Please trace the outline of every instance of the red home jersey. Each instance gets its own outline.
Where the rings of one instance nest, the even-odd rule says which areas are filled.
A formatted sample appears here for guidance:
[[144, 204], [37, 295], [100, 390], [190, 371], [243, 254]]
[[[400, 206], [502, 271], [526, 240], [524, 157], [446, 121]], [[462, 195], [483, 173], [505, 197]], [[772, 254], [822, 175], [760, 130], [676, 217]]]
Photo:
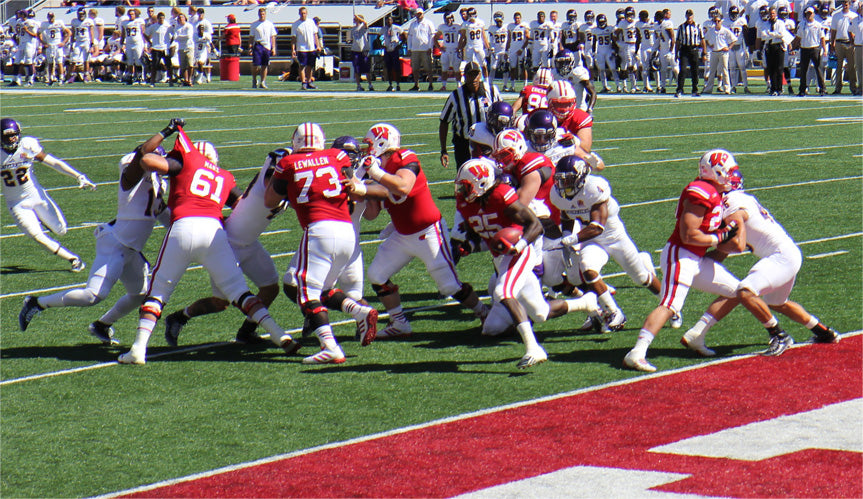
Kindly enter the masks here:
[[569, 116], [558, 125], [569, 132], [575, 134], [581, 129], [585, 128], [592, 127], [593, 119], [591, 115], [585, 111], [578, 108], [575, 108]]
[[[384, 206], [388, 211], [396, 230], [401, 234], [412, 234], [420, 231], [439, 221], [441, 217], [441, 213], [435, 204], [429, 188], [427, 178], [420, 167], [413, 188], [407, 196], [397, 197], [391, 193], [385, 201]], [[400, 169], [414, 163], [419, 167], [419, 159], [413, 151], [403, 149], [395, 151], [384, 169], [387, 173], [394, 174]]]
[[[482, 238], [490, 249], [495, 247], [492, 241], [495, 234], [503, 228], [512, 227], [523, 228], [505, 215], [506, 208], [518, 200], [518, 196], [514, 188], [506, 184], [498, 184], [483, 200], [470, 203], [466, 202], [461, 196], [457, 196], [456, 207], [473, 231]], [[499, 255], [492, 249], [492, 255]]]
[[[547, 176], [539, 188], [534, 199], [538, 200], [548, 207], [552, 219], [559, 223], [560, 214], [559, 209], [552, 204], [549, 198], [551, 190], [554, 184], [554, 180], [555, 166], [548, 157], [541, 153], [531, 152], [527, 152], [514, 166], [511, 172], [519, 186], [522, 184], [522, 179], [527, 175], [533, 172], [546, 168], [541, 174], [547, 174]], [[537, 215], [542, 218], [541, 214]]]
[[183, 167], [177, 175], [171, 177], [168, 204], [171, 210], [172, 222], [185, 217], [207, 217], [221, 219], [223, 208], [231, 191], [236, 186], [234, 176], [228, 171], [220, 168], [211, 162], [197, 150], [184, 131], [180, 129], [173, 149], [168, 156], [182, 163]]
[[547, 97], [548, 89], [544, 87], [529, 84], [524, 87], [520, 94], [522, 99], [521, 108], [522, 114], [527, 114], [536, 109], [546, 109], [549, 107]]
[[329, 220], [351, 222], [347, 193], [342, 189], [341, 180], [345, 178], [342, 169], [351, 167], [350, 159], [343, 151], [335, 149], [293, 154], [285, 157], [276, 166], [274, 177], [286, 181], [287, 196], [291, 205], [296, 211], [299, 222], [304, 229], [314, 222]]
[[701, 180], [696, 180], [687, 185], [680, 197], [676, 212], [676, 223], [674, 231], [668, 240], [672, 244], [679, 245], [700, 256], [704, 255], [708, 251], [708, 247], [683, 244], [680, 235], [681, 220], [683, 213], [684, 200], [688, 200], [692, 204], [705, 207], [707, 211], [702, 220], [700, 228], [704, 233], [711, 233], [720, 228], [722, 221], [722, 196], [711, 183]]

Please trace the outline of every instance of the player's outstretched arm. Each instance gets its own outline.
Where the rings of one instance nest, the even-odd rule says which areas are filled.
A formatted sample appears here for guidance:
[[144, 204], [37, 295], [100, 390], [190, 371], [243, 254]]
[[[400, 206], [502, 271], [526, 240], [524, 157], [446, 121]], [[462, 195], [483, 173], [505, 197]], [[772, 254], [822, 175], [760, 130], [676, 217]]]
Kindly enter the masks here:
[[47, 153], [43, 150], [34, 157], [34, 158], [59, 172], [70, 177], [76, 178], [81, 189], [87, 188], [91, 190], [96, 190], [96, 185], [90, 181], [86, 175], [77, 171], [66, 162]]

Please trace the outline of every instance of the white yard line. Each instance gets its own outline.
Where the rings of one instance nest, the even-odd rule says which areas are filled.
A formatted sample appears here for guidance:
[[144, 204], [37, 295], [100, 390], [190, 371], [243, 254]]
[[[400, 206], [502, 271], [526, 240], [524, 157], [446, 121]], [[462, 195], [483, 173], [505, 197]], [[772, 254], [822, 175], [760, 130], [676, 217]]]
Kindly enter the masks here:
[[805, 258], [810, 259], [821, 259], [830, 257], [837, 256], [849, 253], [846, 249], [841, 251], [836, 251], [832, 252], [824, 253], [808, 256]]

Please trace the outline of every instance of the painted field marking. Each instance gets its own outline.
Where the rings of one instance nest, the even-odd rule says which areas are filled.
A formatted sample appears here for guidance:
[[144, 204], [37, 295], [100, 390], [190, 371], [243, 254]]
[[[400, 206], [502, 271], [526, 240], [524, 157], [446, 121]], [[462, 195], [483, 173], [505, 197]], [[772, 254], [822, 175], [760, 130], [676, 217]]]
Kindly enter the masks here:
[[671, 149], [665, 148], [658, 148], [656, 149], [645, 149], [641, 151], [642, 153], [661, 152], [665, 151], [669, 151]]
[[846, 249], [841, 251], [836, 251], [832, 252], [824, 253], [808, 256], [805, 258], [810, 259], [820, 259], [825, 258], [847, 254], [848, 252]]
[[824, 155], [827, 153], [823, 151], [814, 151], [816, 152], [811, 152], [797, 153], [797, 156], [809, 156]]

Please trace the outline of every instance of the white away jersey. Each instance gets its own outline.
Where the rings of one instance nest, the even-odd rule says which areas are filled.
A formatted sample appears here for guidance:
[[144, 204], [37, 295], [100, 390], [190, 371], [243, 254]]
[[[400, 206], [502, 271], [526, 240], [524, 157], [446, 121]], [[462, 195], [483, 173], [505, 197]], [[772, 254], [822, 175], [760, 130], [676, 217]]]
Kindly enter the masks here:
[[535, 20], [529, 23], [532, 41], [531, 41], [535, 47], [545, 47], [549, 46], [551, 40], [553, 27], [549, 22], [540, 23]]
[[271, 209], [265, 205], [265, 195], [267, 182], [274, 170], [272, 160], [268, 157], [261, 169], [252, 180], [224, 224], [230, 245], [235, 248], [249, 245], [258, 240], [260, 235], [269, 225], [274, 217], [284, 210], [284, 206]]
[[[167, 207], [163, 199], [163, 195], [167, 189], [167, 184], [159, 175], [153, 172], [145, 172], [141, 180], [126, 192], [122, 188], [122, 182], [118, 182], [117, 209], [116, 218], [111, 227], [117, 240], [126, 246], [137, 251], [142, 251], [147, 240], [151, 234], [157, 218]], [[119, 170], [121, 177], [124, 170], [130, 165], [136, 153], [129, 153], [120, 160]]]
[[45, 44], [49, 46], [58, 47], [63, 40], [66, 27], [62, 20], [56, 20], [52, 23], [44, 22], [40, 28], [42, 35], [42, 39]]
[[442, 45], [447, 52], [455, 52], [458, 46], [460, 27], [454, 24], [450, 25], [442, 24], [438, 28], [438, 32], [442, 33]]
[[19, 146], [14, 153], [10, 154], [0, 148], [0, 157], [3, 161], [0, 165], [0, 177], [2, 177], [2, 191], [8, 206], [12, 206], [18, 202], [32, 195], [38, 195], [37, 187], [30, 178], [30, 170], [38, 154], [43, 150], [36, 137], [22, 137], [19, 142]]
[[93, 21], [91, 18], [87, 18], [83, 21], [81, 21], [76, 18], [71, 23], [71, 27], [73, 32], [74, 42], [81, 43], [92, 44], [91, 30], [95, 34], [95, 26]]
[[468, 49], [480, 50], [484, 49], [483, 36], [483, 32], [485, 29], [485, 25], [483, 21], [479, 19], [475, 19], [473, 22], [469, 21], [463, 24], [461, 28], [461, 31], [466, 40], [465, 48]]
[[497, 25], [493, 25], [488, 30], [493, 53], [500, 53], [505, 52], [508, 38], [508, 32], [505, 26], [498, 27]]
[[528, 27], [523, 23], [518, 24], [514, 23], [507, 24], [507, 31], [509, 32], [510, 42], [510, 48], [521, 49], [530, 31]]
[[784, 229], [758, 201], [755, 197], [739, 190], [728, 192], [723, 201], [723, 218], [740, 210], [746, 211], [749, 219], [745, 222], [747, 245], [751, 247], [753, 252], [757, 257], [762, 258], [781, 251], [783, 248], [796, 247], [794, 242]]
[[[542, 153], [556, 166], [557, 164], [563, 157], [573, 155], [575, 152], [575, 146], [564, 146], [557, 142], [554, 146]], [[527, 141], [528, 152], [540, 152], [535, 150], [531, 143]], [[557, 136], [559, 137], [563, 135], [566, 131], [558, 127]]]
[[621, 231], [625, 234], [625, 227], [619, 219], [619, 206], [615, 198], [611, 197], [611, 189], [607, 180], [600, 176], [591, 174], [586, 177], [583, 189], [572, 199], [566, 199], [559, 194], [556, 188], [551, 190], [550, 199], [555, 206], [570, 219], [579, 220], [584, 227], [591, 222], [590, 212], [592, 206], [607, 201], [608, 215], [603, 233], [595, 238], [596, 243], [602, 245], [604, 241], [614, 239]]

